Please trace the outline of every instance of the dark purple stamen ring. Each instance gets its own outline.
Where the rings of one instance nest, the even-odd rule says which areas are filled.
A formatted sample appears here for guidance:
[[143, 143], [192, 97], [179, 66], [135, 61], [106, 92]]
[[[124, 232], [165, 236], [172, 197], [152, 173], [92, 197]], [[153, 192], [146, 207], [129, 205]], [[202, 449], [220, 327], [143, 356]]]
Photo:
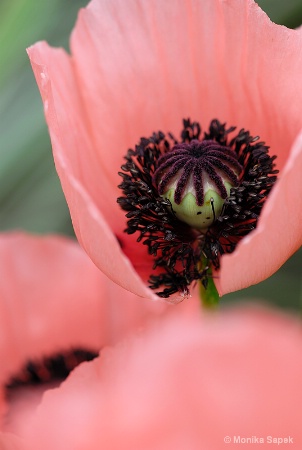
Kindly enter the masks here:
[[191, 176], [193, 181], [197, 205], [202, 206], [204, 202], [203, 173], [205, 172], [214, 183], [219, 193], [224, 200], [227, 196], [227, 192], [221, 174], [222, 171], [234, 186], [238, 186], [238, 175], [242, 170], [242, 166], [238, 161], [236, 153], [231, 149], [212, 140], [207, 140], [199, 141], [195, 138], [191, 142], [187, 142], [176, 144], [171, 150], [159, 157], [157, 163], [157, 167], [153, 175], [153, 182], [157, 186], [159, 195], [163, 195], [168, 185], [179, 172], [182, 171], [177, 182], [174, 197], [175, 204], [180, 204], [182, 200], [187, 185]]
[[[242, 129], [234, 135], [235, 127], [229, 127], [215, 119], [210, 123], [209, 129], [200, 140], [201, 128], [198, 123], [185, 118], [181, 135], [182, 143], [178, 143], [172, 134], [165, 134], [160, 131], [152, 134], [149, 138], [142, 137], [134, 149], [129, 149], [125, 157], [126, 162], [122, 165], [120, 174], [122, 181], [119, 187], [124, 194], [116, 200], [126, 214], [127, 222], [126, 234], [138, 234], [137, 240], [147, 247], [149, 255], [153, 258], [154, 264], [149, 279], [150, 286], [161, 297], [167, 298], [179, 291], [187, 297], [191, 283], [199, 280], [206, 288], [211, 268], [219, 269], [221, 255], [233, 252], [242, 238], [256, 228], [263, 205], [277, 179], [274, 161], [276, 157], [269, 155], [267, 146], [256, 137], [251, 136], [248, 131]], [[219, 151], [219, 158], [214, 157], [216, 161], [236, 170], [239, 176], [237, 185], [232, 188], [224, 203], [223, 211], [204, 234], [196, 234], [196, 230], [179, 220], [170, 211], [170, 202], [159, 195], [158, 188], [154, 180], [154, 173], [159, 167], [158, 162], [161, 158], [161, 170], [157, 178], [165, 176], [164, 163], [168, 171], [173, 157], [173, 163], [178, 164], [181, 170], [188, 160], [188, 153], [195, 161], [191, 181], [199, 198], [202, 198], [204, 188], [200, 174], [203, 170], [203, 163], [198, 151], [195, 157], [187, 144], [194, 142], [194, 149], [201, 141], [210, 156]], [[217, 170], [217, 164], [211, 161], [212, 166]], [[206, 257], [205, 266], [200, 263]], [[238, 162], [233, 162], [235, 153]]]

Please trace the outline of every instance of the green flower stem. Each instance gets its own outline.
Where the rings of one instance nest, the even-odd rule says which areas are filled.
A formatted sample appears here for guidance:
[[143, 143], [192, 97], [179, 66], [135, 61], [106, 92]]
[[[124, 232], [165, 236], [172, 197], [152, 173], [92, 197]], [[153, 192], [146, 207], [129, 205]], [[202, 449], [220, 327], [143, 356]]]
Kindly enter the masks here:
[[[205, 288], [201, 282], [199, 284], [199, 290], [201, 303], [203, 308], [210, 310], [213, 310], [217, 308], [219, 304], [219, 295], [214, 283], [212, 276], [212, 270], [211, 267], [208, 271], [209, 278], [208, 279], [207, 287]], [[206, 259], [204, 259], [201, 263], [203, 267], [206, 267], [207, 263]]]

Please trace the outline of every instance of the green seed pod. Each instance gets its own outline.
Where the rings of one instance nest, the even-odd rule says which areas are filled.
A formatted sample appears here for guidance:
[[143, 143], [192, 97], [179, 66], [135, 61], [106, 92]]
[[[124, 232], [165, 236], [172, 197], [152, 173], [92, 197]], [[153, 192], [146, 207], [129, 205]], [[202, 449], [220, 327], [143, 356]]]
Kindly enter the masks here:
[[[183, 198], [180, 204], [176, 204], [174, 199], [175, 195], [175, 188], [169, 188], [162, 196], [170, 201], [172, 210], [176, 217], [180, 220], [186, 223], [192, 227], [204, 232], [209, 228], [221, 213], [225, 201], [215, 189], [209, 188], [205, 193], [204, 198], [204, 202], [202, 206], [198, 206], [195, 195], [191, 192], [188, 192]], [[224, 185], [227, 191], [229, 197], [232, 185], [228, 181], [224, 181]]]

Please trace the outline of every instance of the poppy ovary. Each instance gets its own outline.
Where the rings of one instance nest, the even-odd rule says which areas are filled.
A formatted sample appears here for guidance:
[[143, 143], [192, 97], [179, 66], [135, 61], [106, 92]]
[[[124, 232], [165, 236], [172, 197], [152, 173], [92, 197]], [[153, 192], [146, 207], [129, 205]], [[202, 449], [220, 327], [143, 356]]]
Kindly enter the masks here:
[[201, 141], [194, 139], [192, 141], [177, 144], [170, 150], [158, 159], [156, 171], [153, 176], [153, 181], [157, 187], [160, 196], [169, 200], [173, 214], [181, 221], [203, 232], [207, 230], [221, 214], [226, 199], [229, 195], [232, 187], [238, 186], [238, 178], [242, 170], [235, 152], [227, 146], [222, 145], [213, 140], [205, 139]]

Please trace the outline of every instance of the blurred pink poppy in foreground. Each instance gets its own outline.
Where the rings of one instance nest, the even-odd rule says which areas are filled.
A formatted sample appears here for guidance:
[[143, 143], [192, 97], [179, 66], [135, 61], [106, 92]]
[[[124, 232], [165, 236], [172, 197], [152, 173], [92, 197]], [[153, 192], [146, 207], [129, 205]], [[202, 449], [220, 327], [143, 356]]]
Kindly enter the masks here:
[[[301, 75], [302, 71], [302, 29], [290, 30], [272, 23], [253, 0], [165, 0], [128, 0], [93, 0], [87, 7], [81, 11], [71, 38], [71, 56], [61, 49], [53, 49], [43, 42], [37, 43], [28, 51], [42, 97], [53, 148], [56, 166], [70, 210], [77, 238], [96, 265], [110, 278], [128, 290], [144, 297], [157, 297], [145, 286], [152, 273], [153, 257], [148, 255], [147, 247], [136, 241], [137, 235], [124, 234], [127, 218], [115, 200], [121, 196], [119, 171], [127, 151], [138, 143], [140, 138], [162, 130], [179, 138], [182, 120], [189, 118], [200, 123], [205, 131], [212, 120], [217, 119], [229, 127], [243, 128], [269, 145], [271, 155], [277, 155], [276, 165], [280, 171], [279, 179], [265, 204], [256, 230], [243, 239], [232, 254], [222, 256], [219, 270], [214, 280], [220, 295], [255, 284], [273, 274], [301, 245], [302, 198], [299, 190], [302, 167]], [[215, 241], [210, 252], [216, 253]], [[201, 263], [195, 262], [196, 271]], [[173, 302], [184, 297], [172, 298]]]
[[[0, 235], [0, 270], [1, 274], [0, 297], [0, 357], [1, 361], [0, 378], [0, 404], [1, 430], [13, 432], [22, 424], [22, 411], [28, 419], [41, 400], [43, 389], [11, 389], [7, 399], [4, 386], [21, 373], [26, 364], [30, 361], [34, 362], [75, 349], [81, 349], [96, 353], [104, 346], [115, 343], [129, 333], [141, 328], [147, 320], [161, 313], [166, 309], [164, 304], [150, 302], [137, 297], [113, 283], [98, 270], [79, 246], [71, 240], [60, 237], [34, 237], [19, 233], [10, 233]], [[13, 448], [14, 437], [10, 447], [11, 436], [2, 437], [0, 433], [0, 449]], [[7, 448], [3, 443], [7, 440]]]
[[[58, 237], [36, 238], [20, 234], [8, 234], [0, 236], [0, 264], [2, 279], [0, 290], [1, 326], [0, 357], [0, 407], [1, 421], [0, 450], [45, 450], [142, 449], [150, 450], [217, 449], [224, 448], [224, 440], [264, 439], [269, 449], [268, 439], [292, 439], [294, 444], [289, 448], [300, 449], [302, 444], [300, 426], [302, 360], [301, 355], [302, 336], [300, 323], [294, 319], [260, 309], [246, 307], [202, 316], [197, 301], [189, 300], [175, 309], [158, 302], [139, 299], [108, 280], [91, 262], [74, 242]], [[9, 380], [18, 374], [26, 363], [71, 349], [86, 348], [101, 353], [94, 361], [81, 363], [61, 385], [49, 383], [36, 388], [27, 386], [4, 389]]]
[[226, 447], [235, 448], [235, 444], [261, 444], [261, 448], [275, 448], [278, 441], [280, 448], [302, 449], [301, 420], [302, 335], [300, 322], [277, 313], [254, 308], [242, 308], [223, 312], [212, 316], [183, 316], [178, 309], [170, 316], [153, 324], [138, 336], [129, 338], [115, 347], [104, 349], [94, 361], [80, 365], [59, 388], [46, 392], [36, 414], [29, 420], [25, 414], [22, 432], [31, 449], [55, 450], [100, 450], [140, 449], [151, 450], [218, 450]]

